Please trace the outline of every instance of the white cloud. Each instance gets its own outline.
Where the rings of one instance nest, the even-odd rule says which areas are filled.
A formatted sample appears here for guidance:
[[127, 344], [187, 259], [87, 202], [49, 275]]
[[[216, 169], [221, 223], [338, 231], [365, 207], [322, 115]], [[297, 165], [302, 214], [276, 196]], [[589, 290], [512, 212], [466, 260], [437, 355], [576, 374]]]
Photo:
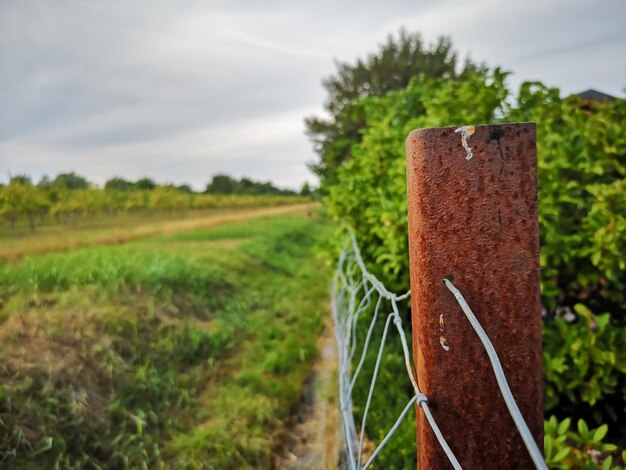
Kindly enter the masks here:
[[200, 189], [215, 172], [265, 179], [294, 187], [314, 179], [305, 166], [315, 158], [304, 132], [303, 117], [321, 113], [325, 96], [320, 81], [334, 71], [333, 58], [350, 62], [375, 50], [378, 44], [401, 26], [421, 31], [428, 42], [442, 35], [450, 35], [457, 51], [515, 72], [513, 84], [525, 79], [539, 79], [572, 93], [592, 87], [620, 96], [626, 83], [626, 27], [626, 4], [621, 0], [604, 0], [503, 2], [498, 0], [405, 2], [398, 0], [382, 2], [284, 2], [220, 1], [156, 2], [145, 0], [104, 2], [7, 0], [0, 4], [0, 146], [0, 179], [9, 171], [39, 176], [74, 170], [100, 183], [116, 174], [132, 178], [148, 175], [160, 181], [188, 182]]

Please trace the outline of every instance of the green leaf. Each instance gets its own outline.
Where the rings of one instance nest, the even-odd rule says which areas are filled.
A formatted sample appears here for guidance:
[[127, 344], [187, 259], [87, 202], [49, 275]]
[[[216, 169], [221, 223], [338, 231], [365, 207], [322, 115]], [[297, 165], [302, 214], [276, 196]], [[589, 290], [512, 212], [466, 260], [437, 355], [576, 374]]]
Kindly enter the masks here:
[[596, 429], [593, 435], [593, 441], [596, 442], [600, 442], [606, 435], [608, 431], [608, 426], [607, 424], [603, 424], [603, 425]]
[[544, 436], [544, 455], [547, 460], [551, 460], [552, 448], [552, 439], [548, 436]]
[[567, 418], [561, 422], [558, 426], [558, 430], [557, 431], [559, 435], [565, 434], [569, 428], [569, 427], [571, 423], [571, 418]]
[[604, 331], [604, 330], [609, 323], [610, 319], [610, 315], [608, 314], [601, 314], [603, 315], [598, 315], [595, 319], [595, 321], [597, 325], [598, 331]]
[[603, 444], [600, 446], [601, 450], [602, 450], [606, 452], [612, 452], [618, 449], [617, 445], [608, 443], [605, 444]]
[[556, 455], [550, 460], [553, 462], [559, 462], [569, 455], [569, 454], [572, 449], [571, 447], [565, 447], [561, 449], [556, 453]]
[[593, 316], [593, 314], [590, 309], [585, 306], [584, 304], [579, 303], [574, 305], [574, 308], [575, 312], [584, 317], [589, 321], [590, 321]]

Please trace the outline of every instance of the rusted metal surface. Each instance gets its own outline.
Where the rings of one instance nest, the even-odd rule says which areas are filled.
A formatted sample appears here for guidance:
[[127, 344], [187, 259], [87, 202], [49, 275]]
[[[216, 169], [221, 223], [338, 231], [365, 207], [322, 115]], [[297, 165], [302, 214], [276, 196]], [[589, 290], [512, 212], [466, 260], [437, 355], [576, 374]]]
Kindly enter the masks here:
[[[506, 408], [484, 349], [453, 296], [442, 283], [444, 276], [451, 275], [489, 336], [499, 355], [513, 394], [539, 448], [543, 449], [541, 322], [540, 306], [535, 124], [478, 125], [463, 134], [454, 128], [423, 129], [412, 132], [407, 141], [407, 162], [412, 305], [413, 348], [419, 386], [429, 399], [431, 409], [447, 441], [465, 469], [530, 469], [534, 467], [521, 438]], [[420, 470], [451, 468], [422, 414], [418, 412], [418, 457]]]

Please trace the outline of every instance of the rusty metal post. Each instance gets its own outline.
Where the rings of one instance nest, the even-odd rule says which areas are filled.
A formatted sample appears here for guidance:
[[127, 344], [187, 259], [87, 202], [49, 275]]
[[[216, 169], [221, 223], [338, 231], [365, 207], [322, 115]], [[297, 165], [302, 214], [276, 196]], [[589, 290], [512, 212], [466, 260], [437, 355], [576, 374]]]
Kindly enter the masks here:
[[[539, 273], [539, 254], [535, 124], [524, 123], [474, 126], [460, 129], [440, 128], [413, 131], [407, 139], [407, 164], [412, 306], [413, 350], [419, 385], [428, 398], [433, 415], [461, 465], [466, 469], [533, 469], [533, 464], [501, 396], [485, 350], [455, 299], [442, 283], [444, 276], [451, 274], [497, 350], [513, 395], [539, 447], [543, 449], [543, 402]], [[450, 465], [421, 412], [417, 411], [418, 462], [420, 470], [447, 469]]]

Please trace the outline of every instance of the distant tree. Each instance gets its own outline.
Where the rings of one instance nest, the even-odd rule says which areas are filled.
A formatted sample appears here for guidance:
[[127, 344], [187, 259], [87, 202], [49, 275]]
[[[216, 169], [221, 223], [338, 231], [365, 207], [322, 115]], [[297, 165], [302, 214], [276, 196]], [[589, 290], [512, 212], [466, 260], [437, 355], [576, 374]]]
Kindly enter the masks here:
[[382, 96], [392, 90], [405, 88], [413, 77], [423, 75], [428, 78], [446, 77], [459, 78], [480, 67], [467, 60], [462, 71], [457, 73], [457, 54], [453, 51], [450, 39], [442, 36], [433, 46], [425, 46], [419, 34], [401, 29], [397, 38], [389, 34], [386, 43], [380, 46], [378, 52], [370, 55], [365, 59], [358, 59], [355, 64], [336, 62], [337, 73], [322, 81], [327, 93], [325, 108], [331, 118], [311, 116], [305, 120], [308, 133], [320, 158], [318, 162], [311, 164], [310, 168], [321, 178], [322, 187], [327, 180], [334, 181], [337, 167], [351, 156], [351, 149], [353, 145], [360, 142], [365, 121], [365, 110], [362, 98], [369, 96]]
[[4, 186], [0, 192], [0, 218], [7, 221], [14, 230], [16, 222], [21, 214], [21, 196], [14, 185]]
[[260, 190], [259, 183], [254, 182], [250, 179], [245, 177], [240, 179], [237, 185], [237, 192], [244, 194], [258, 194]]
[[89, 183], [84, 177], [80, 176], [73, 172], [56, 175], [58, 176], [53, 181], [54, 186], [63, 187], [69, 190], [83, 189], [87, 189], [89, 187]]
[[239, 183], [239, 192], [242, 194], [263, 195], [270, 194], [279, 194], [280, 190], [272, 185], [271, 182], [256, 182], [251, 180], [247, 178], [242, 178]]
[[227, 175], [220, 174], [213, 177], [211, 182], [206, 187], [205, 193], [210, 194], [235, 194], [258, 195], [295, 195], [295, 191], [277, 188], [270, 182], [260, 182], [244, 177], [238, 181]]
[[302, 186], [300, 191], [300, 195], [305, 196], [310, 196], [312, 192], [309, 184], [307, 183], [309, 182], [305, 182]]
[[10, 179], [9, 184], [19, 184], [27, 186], [32, 186], [32, 180], [30, 176], [24, 175], [14, 175], [16, 176], [11, 176]]
[[127, 190], [132, 189], [133, 183], [129, 181], [119, 177], [115, 177], [110, 179], [105, 183], [104, 188], [106, 190]]
[[184, 185], [177, 186], [176, 189], [181, 192], [188, 193], [193, 193], [193, 191], [191, 187], [187, 184], [182, 184]]
[[143, 190], [151, 190], [155, 189], [157, 185], [156, 184], [152, 179], [148, 178], [143, 178], [138, 180], [133, 184], [133, 188]]
[[11, 182], [0, 193], [0, 217], [8, 220], [14, 229], [17, 219], [25, 215], [28, 220], [31, 230], [35, 230], [35, 217], [41, 214], [48, 208], [50, 204], [41, 188], [32, 186], [30, 178], [24, 177], [19, 178], [11, 178]]
[[45, 189], [49, 189], [52, 183], [49, 176], [48, 175], [44, 175], [37, 184], [38, 187]]
[[227, 175], [221, 174], [213, 176], [211, 181], [206, 188], [205, 193], [216, 194], [234, 194], [238, 192], [239, 186], [238, 182], [231, 177]]

